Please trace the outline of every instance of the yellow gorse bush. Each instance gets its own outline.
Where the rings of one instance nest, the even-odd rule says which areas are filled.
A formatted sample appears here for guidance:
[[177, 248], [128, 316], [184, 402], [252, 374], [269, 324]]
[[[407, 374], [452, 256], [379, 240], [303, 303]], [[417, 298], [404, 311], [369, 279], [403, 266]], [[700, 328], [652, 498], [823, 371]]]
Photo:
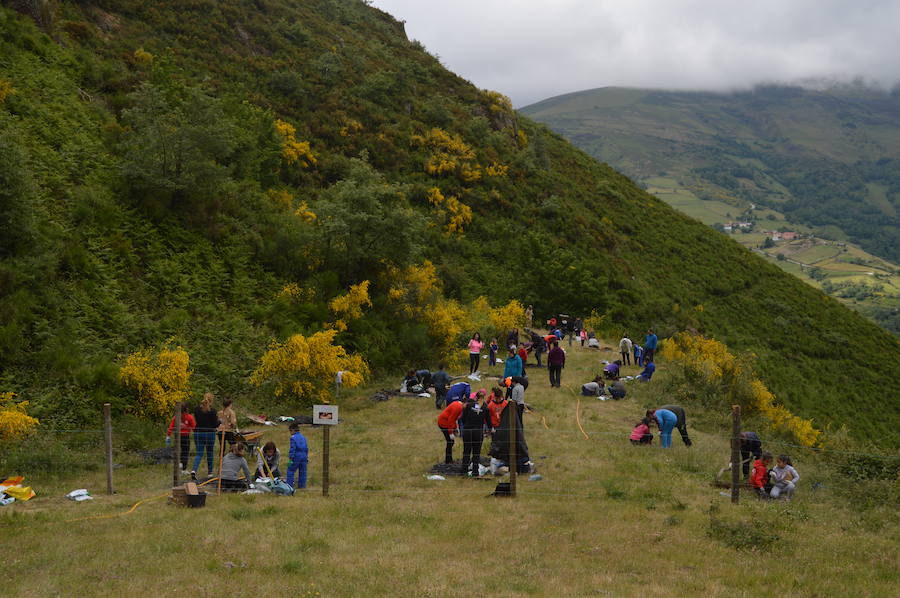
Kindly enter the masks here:
[[20, 440], [30, 435], [39, 424], [39, 420], [27, 414], [28, 401], [15, 402], [16, 393], [10, 392], [0, 393], [0, 440]]
[[692, 383], [705, 386], [724, 395], [729, 401], [757, 411], [767, 419], [772, 427], [791, 433], [800, 444], [811, 447], [818, 445], [821, 432], [814, 428], [811, 421], [795, 416], [785, 406], [775, 404], [776, 398], [754, 374], [750, 368], [729, 352], [727, 346], [713, 339], [685, 332], [681, 332], [662, 343], [661, 356], [671, 362], [681, 366]]
[[15, 93], [15, 89], [13, 87], [11, 82], [4, 79], [0, 79], [0, 103], [4, 102], [6, 98]]
[[525, 307], [517, 300], [514, 299], [505, 305], [489, 309], [488, 314], [490, 324], [496, 334], [501, 334], [509, 331], [514, 328], [518, 328], [524, 325], [525, 319]]
[[465, 166], [472, 167], [468, 163], [475, 159], [475, 152], [458, 136], [454, 136], [439, 128], [434, 128], [424, 135], [413, 134], [410, 139], [412, 145], [428, 149], [430, 154], [425, 166], [425, 171], [434, 176], [455, 172], [459, 168]]
[[131, 411], [143, 417], [159, 417], [171, 414], [177, 402], [187, 400], [189, 393], [190, 370], [188, 353], [180, 346], [171, 348], [167, 345], [157, 351], [146, 349], [129, 354], [119, 372], [119, 377], [124, 386], [133, 392], [135, 401], [130, 407]]
[[338, 371], [343, 371], [342, 384], [347, 387], [355, 387], [362, 383], [369, 374], [368, 366], [362, 357], [356, 354], [348, 354], [342, 346], [332, 344], [338, 331], [331, 329], [318, 332], [309, 337], [298, 334], [290, 337], [284, 342], [273, 341], [264, 355], [260, 358], [257, 368], [251, 375], [250, 380], [257, 387], [268, 381], [275, 382], [275, 396], [291, 396], [306, 402], [325, 401], [329, 399], [333, 381]]
[[429, 202], [437, 208], [436, 213], [440, 219], [446, 219], [446, 224], [444, 229], [446, 234], [450, 235], [454, 234], [459, 235], [463, 234], [467, 225], [471, 223], [472, 217], [472, 211], [470, 207], [459, 201], [457, 197], [453, 196], [444, 196], [439, 188], [435, 187], [429, 189], [426, 196]]
[[318, 162], [311, 150], [309, 142], [296, 140], [296, 128], [291, 124], [281, 120], [276, 120], [275, 123], [276, 130], [282, 139], [281, 154], [283, 160], [289, 165], [293, 165], [298, 164], [303, 167], [309, 167]]
[[148, 65], [152, 63], [154, 59], [154, 55], [141, 47], [134, 51], [133, 56], [137, 64], [144, 65]]
[[347, 321], [360, 318], [363, 314], [363, 308], [372, 305], [368, 292], [370, 281], [366, 280], [356, 285], [352, 285], [347, 294], [336, 297], [329, 302], [329, 307], [339, 318], [330, 326], [339, 331], [343, 331], [347, 329]]

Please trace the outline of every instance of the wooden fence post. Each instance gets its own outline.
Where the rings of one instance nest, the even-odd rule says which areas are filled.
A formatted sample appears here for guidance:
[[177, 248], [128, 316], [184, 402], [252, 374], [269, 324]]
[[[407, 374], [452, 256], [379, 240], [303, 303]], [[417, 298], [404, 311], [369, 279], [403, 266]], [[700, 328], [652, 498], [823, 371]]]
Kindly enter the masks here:
[[181, 416], [182, 402], [176, 402], [176, 410], [174, 420], [173, 436], [172, 441], [174, 449], [173, 454], [173, 487], [178, 486], [180, 482], [181, 470], [181, 465], [180, 461], [181, 457], [181, 442], [180, 438], [181, 434]]
[[518, 404], [511, 400], [508, 403], [508, 408], [512, 408], [509, 420], [510, 424], [509, 437], [509, 454], [510, 464], [508, 462], [510, 479], [510, 496], [515, 498], [517, 490], [517, 438], [518, 412]]
[[112, 438], [111, 411], [111, 407], [110, 403], [104, 403], [103, 407], [106, 462], [107, 484], [107, 494], [114, 495], [113, 480], [113, 461]]
[[323, 425], [323, 470], [322, 468], [323, 483], [322, 490], [323, 496], [328, 496], [329, 488], [330, 456], [330, 425]]
[[732, 405], [732, 412], [733, 421], [732, 430], [731, 455], [731, 502], [736, 505], [739, 501], [740, 489], [741, 456], [740, 451], [741, 409], [740, 405]]

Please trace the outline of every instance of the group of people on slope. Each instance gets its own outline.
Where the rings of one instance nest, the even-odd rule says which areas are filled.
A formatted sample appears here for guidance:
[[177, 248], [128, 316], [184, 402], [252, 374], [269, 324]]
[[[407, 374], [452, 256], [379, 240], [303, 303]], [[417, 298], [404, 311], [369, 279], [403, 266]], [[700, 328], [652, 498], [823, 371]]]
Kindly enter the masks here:
[[[224, 456], [221, 465], [221, 485], [223, 489], [232, 490], [248, 489], [250, 481], [258, 477], [281, 478], [281, 453], [273, 441], [267, 442], [262, 449], [262, 455], [256, 462], [255, 476], [251, 477], [245, 453], [247, 448], [243, 442], [239, 441], [234, 443]], [[289, 425], [290, 433], [288, 462], [286, 483], [292, 488], [306, 488], [308, 459], [309, 448], [306, 438], [299, 430], [299, 425], [295, 422]], [[297, 483], [295, 487], [295, 476]]]
[[642, 367], [647, 363], [652, 363], [659, 344], [658, 336], [654, 333], [653, 329], [648, 329], [642, 346], [632, 341], [626, 332], [619, 342], [619, 351], [621, 355], [621, 363], [627, 365], [631, 365], [631, 359], [632, 353], [634, 358], [634, 365]]
[[[246, 447], [239, 439], [239, 432], [232, 399], [224, 398], [222, 411], [217, 411], [213, 406], [214, 394], [207, 392], [192, 413], [187, 403], [182, 405], [180, 416], [180, 454], [182, 473], [196, 477], [196, 472], [205, 455], [208, 477], [214, 477], [214, 455], [215, 441], [218, 436], [223, 455], [220, 475], [223, 488], [246, 488], [251, 478], [245, 455]], [[292, 485], [296, 472], [300, 471], [300, 488], [306, 487], [306, 466], [308, 451], [305, 437], [300, 433], [298, 424], [294, 423], [290, 428], [293, 434], [291, 438], [288, 473], [288, 483]], [[279, 468], [281, 455], [274, 442], [268, 442], [263, 448], [263, 459], [257, 459], [257, 477], [268, 477], [267, 469], [276, 477], [282, 477]], [[188, 471], [190, 456], [190, 439], [193, 434], [196, 452], [192, 468]], [[168, 427], [167, 441], [171, 439], [177, 420], [173, 417]]]
[[[485, 434], [492, 437], [501, 427], [505, 411], [509, 407], [517, 425], [521, 427], [521, 417], [525, 407], [525, 390], [528, 378], [517, 376], [504, 379], [501, 384], [507, 387], [506, 397], [500, 386], [493, 387], [490, 396], [486, 396], [486, 389], [481, 389], [472, 393], [468, 383], [462, 382], [453, 385], [446, 394], [447, 405], [437, 417], [437, 424], [445, 440], [445, 464], [453, 463], [453, 449], [457, 436], [463, 440], [462, 472], [471, 471], [469, 475], [476, 476], [480, 475], [478, 467]], [[523, 455], [519, 455], [520, 460], [528, 461], [527, 452]], [[492, 448], [492, 455], [501, 450]], [[509, 422], [503, 428], [509, 427]]]
[[[770, 452], [762, 450], [762, 444], [757, 434], [751, 431], [740, 432], [740, 448], [743, 474], [760, 498], [784, 499], [789, 500], [793, 497], [796, 486], [800, 479], [800, 475], [794, 467], [790, 456], [786, 454], [780, 454], [775, 460], [776, 464], [772, 468], [773, 456]], [[749, 467], [752, 459], [752, 473]]]
[[[209, 476], [213, 475], [214, 450], [216, 434], [221, 443], [228, 443], [229, 447], [233, 446], [238, 432], [237, 419], [233, 406], [233, 401], [229, 398], [223, 399], [223, 409], [219, 412], [213, 407], [214, 395], [206, 392], [199, 404], [192, 413], [187, 403], [182, 404], [180, 416], [180, 453], [182, 473], [195, 474], [205, 454]], [[190, 451], [190, 439], [193, 434], [196, 451], [193, 466], [189, 473], [188, 466]], [[168, 428], [167, 441], [171, 439], [177, 420], [173, 417]]]
[[677, 405], [666, 405], [655, 409], [646, 410], [645, 417], [635, 425], [630, 436], [631, 444], [652, 444], [653, 436], [651, 426], [656, 425], [660, 433], [660, 443], [663, 448], [670, 448], [672, 440], [672, 431], [677, 428], [685, 445], [689, 447], [693, 444], [687, 432], [685, 409]]

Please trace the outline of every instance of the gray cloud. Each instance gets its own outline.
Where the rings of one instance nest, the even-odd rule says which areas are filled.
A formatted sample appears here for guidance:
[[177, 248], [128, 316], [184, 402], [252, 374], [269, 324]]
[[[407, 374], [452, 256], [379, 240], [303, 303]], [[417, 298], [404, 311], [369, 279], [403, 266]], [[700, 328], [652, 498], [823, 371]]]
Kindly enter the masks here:
[[481, 87], [504, 92], [519, 106], [567, 92], [606, 86], [649, 87], [673, 89], [720, 90], [748, 87], [759, 82], [791, 82], [808, 78], [863, 79], [891, 88], [900, 78], [900, 0], [543, 0], [459, 0], [439, 2], [419, 0], [374, 0], [373, 4], [405, 22], [409, 38], [419, 40], [450, 69]]

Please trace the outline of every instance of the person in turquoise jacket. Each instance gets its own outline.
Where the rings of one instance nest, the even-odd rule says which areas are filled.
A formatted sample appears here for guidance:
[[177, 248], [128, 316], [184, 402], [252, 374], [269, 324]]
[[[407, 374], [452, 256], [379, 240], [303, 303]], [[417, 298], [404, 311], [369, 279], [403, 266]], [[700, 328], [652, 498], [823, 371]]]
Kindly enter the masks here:
[[675, 413], [667, 409], [661, 409], [649, 410], [645, 413], [648, 419], [655, 420], [660, 431], [661, 444], [662, 448], [671, 448], [672, 440], [672, 431], [676, 426], [678, 419]]
[[517, 354], [515, 348], [510, 348], [508, 354], [507, 359], [504, 365], [503, 379], [514, 376], [523, 376], [523, 367], [521, 358]]

